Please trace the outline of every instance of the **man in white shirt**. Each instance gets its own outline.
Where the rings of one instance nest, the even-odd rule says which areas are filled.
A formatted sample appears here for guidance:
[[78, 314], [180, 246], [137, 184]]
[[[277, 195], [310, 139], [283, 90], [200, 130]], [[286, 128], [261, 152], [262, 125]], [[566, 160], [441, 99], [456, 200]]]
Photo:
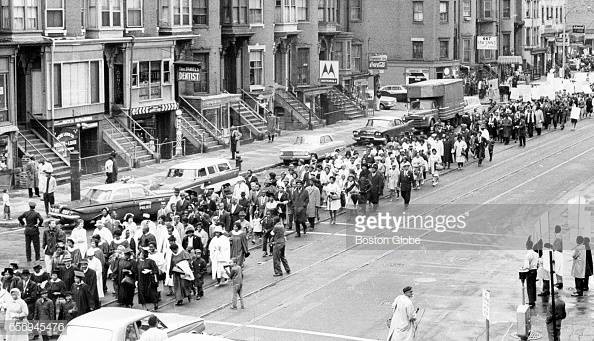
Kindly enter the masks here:
[[57, 183], [55, 178], [50, 171], [45, 171], [44, 182], [43, 180], [43, 185], [40, 189], [43, 194], [43, 200], [44, 202], [46, 215], [49, 217], [49, 211], [50, 207], [54, 205], [55, 202], [54, 193], [57, 187]]
[[164, 330], [157, 328], [158, 320], [155, 315], [151, 315], [148, 320], [149, 329], [142, 333], [140, 337], [139, 341], [165, 341], [169, 338], [167, 334]]
[[530, 237], [526, 243], [526, 249], [527, 249], [522, 268], [522, 270], [528, 272], [526, 280], [526, 287], [528, 298], [529, 304], [531, 309], [535, 307], [536, 295], [537, 270], [538, 266], [539, 257], [538, 253], [533, 250], [534, 244]]

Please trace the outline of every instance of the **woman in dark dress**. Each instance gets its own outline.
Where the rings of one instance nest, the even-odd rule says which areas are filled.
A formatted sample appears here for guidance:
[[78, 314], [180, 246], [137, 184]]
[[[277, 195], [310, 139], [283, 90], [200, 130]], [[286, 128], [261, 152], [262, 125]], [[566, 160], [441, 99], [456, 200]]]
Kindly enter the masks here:
[[158, 285], [157, 277], [159, 272], [158, 268], [154, 260], [148, 258], [148, 248], [140, 253], [137, 266], [138, 282], [138, 302], [142, 305], [143, 309], [146, 309], [146, 304], [153, 303], [155, 312], [158, 308], [158, 295], [157, 291]]
[[454, 136], [453, 134], [449, 134], [446, 138], [444, 142], [443, 162], [447, 169], [450, 169], [451, 164], [453, 161], [452, 155], [452, 151], [454, 143]]
[[136, 272], [137, 268], [136, 263], [132, 258], [133, 251], [129, 248], [124, 251], [124, 258], [119, 258], [115, 267], [115, 275], [114, 280], [119, 282], [118, 299], [118, 303], [123, 306], [128, 307], [133, 307], [133, 302], [135, 287], [135, 283], [137, 276]]
[[586, 248], [586, 265], [585, 274], [584, 289], [585, 291], [589, 291], [589, 279], [594, 273], [594, 269], [593, 258], [590, 243], [590, 238], [586, 237], [584, 239], [584, 244]]

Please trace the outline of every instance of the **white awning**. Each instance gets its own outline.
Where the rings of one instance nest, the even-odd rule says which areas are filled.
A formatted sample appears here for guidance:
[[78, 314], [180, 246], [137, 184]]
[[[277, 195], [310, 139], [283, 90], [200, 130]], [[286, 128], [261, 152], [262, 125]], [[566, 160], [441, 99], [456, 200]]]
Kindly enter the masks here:
[[497, 63], [506, 65], [509, 64], [522, 64], [523, 62], [522, 57], [520, 56], [499, 56], [497, 60]]

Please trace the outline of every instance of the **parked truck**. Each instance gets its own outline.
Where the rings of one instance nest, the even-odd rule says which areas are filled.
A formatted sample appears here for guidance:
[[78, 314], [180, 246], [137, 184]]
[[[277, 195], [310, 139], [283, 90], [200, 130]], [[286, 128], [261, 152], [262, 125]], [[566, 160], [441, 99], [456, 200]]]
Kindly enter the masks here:
[[429, 131], [433, 129], [434, 125], [440, 122], [447, 122], [456, 119], [458, 115], [462, 114], [464, 110], [463, 83], [462, 79], [435, 79], [415, 83], [407, 86], [409, 106], [407, 114], [405, 116], [405, 121], [411, 121], [412, 126], [417, 129]]

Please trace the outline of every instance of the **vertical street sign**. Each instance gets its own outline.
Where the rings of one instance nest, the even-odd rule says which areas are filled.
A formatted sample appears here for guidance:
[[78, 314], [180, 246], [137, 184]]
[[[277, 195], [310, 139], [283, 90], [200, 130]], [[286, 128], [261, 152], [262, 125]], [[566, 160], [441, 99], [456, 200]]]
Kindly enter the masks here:
[[487, 337], [486, 340], [488, 341], [489, 339], [489, 332], [490, 310], [490, 291], [486, 289], [482, 289], [482, 314], [486, 321], [486, 333]]

